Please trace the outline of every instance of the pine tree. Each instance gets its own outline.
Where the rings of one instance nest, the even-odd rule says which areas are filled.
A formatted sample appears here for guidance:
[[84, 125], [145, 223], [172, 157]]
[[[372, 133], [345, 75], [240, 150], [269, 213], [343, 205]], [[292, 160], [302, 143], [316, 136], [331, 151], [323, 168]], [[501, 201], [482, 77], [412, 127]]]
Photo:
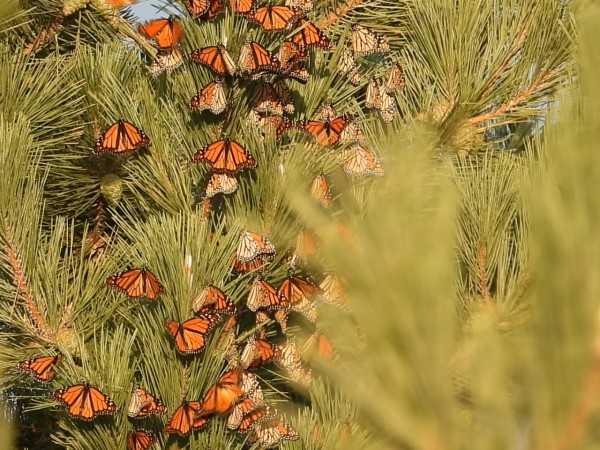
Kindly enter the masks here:
[[[266, 366], [257, 372], [266, 403], [277, 409], [276, 417], [297, 431], [301, 439], [285, 441], [281, 448], [508, 448], [526, 438], [539, 448], [576, 448], [545, 431], [566, 423], [574, 396], [544, 396], [544, 389], [566, 382], [572, 394], [586, 374], [586, 351], [569, 358], [568, 346], [550, 332], [558, 329], [581, 345], [595, 331], [583, 313], [594, 311], [592, 284], [585, 308], [567, 312], [557, 293], [572, 292], [559, 285], [557, 256], [574, 256], [591, 233], [583, 228], [568, 248], [549, 245], [572, 224], [587, 224], [586, 214], [565, 201], [546, 225], [530, 196], [539, 187], [545, 202], [554, 198], [545, 164], [547, 121], [558, 102], [556, 93], [576, 78], [574, 6], [569, 2], [500, 0], [317, 1], [307, 17], [323, 29], [331, 47], [311, 49], [306, 65], [311, 75], [306, 84], [289, 80], [297, 126], [278, 136], [275, 129], [284, 122], [265, 112], [250, 114], [259, 81], [227, 76], [221, 81], [229, 103], [222, 113], [190, 111], [187, 104], [197, 91], [219, 77], [187, 57], [196, 49], [222, 44], [236, 59], [249, 36], [273, 52], [292, 31], [267, 32], [229, 6], [211, 21], [191, 17], [183, 1], [164, 3], [164, 17], [173, 12], [186, 33], [178, 49], [184, 57], [183, 66], [162, 72], [166, 54], [138, 33], [126, 8], [119, 13], [112, 0], [8, 2], [2, 25], [0, 121], [0, 300], [2, 389], [21, 426], [19, 448], [123, 449], [131, 428], [152, 429], [161, 448], [220, 449], [249, 447], [246, 436], [227, 430], [227, 416], [211, 418], [207, 426], [184, 437], [162, 433], [167, 420], [184, 401], [197, 401], [242, 355], [245, 345], [257, 332], [286, 354], [298, 346], [303, 362]], [[209, 283], [224, 290], [240, 312], [236, 322], [222, 320], [208, 335], [204, 351], [191, 357], [179, 354], [163, 323], [170, 318], [179, 323], [191, 318], [197, 297]], [[345, 304], [328, 289], [306, 302], [271, 314], [262, 328], [246, 304], [256, 275], [277, 287], [292, 274], [344, 293]], [[238, 191], [208, 198], [209, 164], [192, 162], [199, 148], [224, 137], [243, 144], [258, 164], [237, 174]], [[88, 423], [69, 417], [49, 393], [86, 381], [118, 405], [118, 413]], [[119, 117], [131, 122], [149, 136], [152, 144], [128, 156], [93, 154], [97, 138]], [[128, 268], [147, 266], [165, 289], [156, 300], [134, 300], [104, 285], [108, 277]], [[231, 270], [243, 231], [258, 232], [276, 247], [255, 271]], [[345, 124], [344, 142], [327, 147], [325, 138], [302, 131], [304, 120], [316, 120], [328, 103]], [[140, 420], [126, 417], [133, 390], [140, 385], [162, 400], [169, 411]], [[49, 386], [13, 369], [28, 358], [61, 353], [63, 357]], [[349, 42], [357, 24], [366, 27], [379, 51], [358, 56]], [[365, 171], [386, 176], [348, 176], [352, 156], [365, 149], [380, 159]], [[559, 361], [540, 358], [535, 351], [554, 351], [574, 364], [572, 378], [551, 377], [551, 370], [564, 373]], [[541, 301], [545, 298], [583, 331], [576, 338]], [[322, 173], [332, 189], [315, 200], [310, 192]], [[393, 62], [404, 70], [397, 89], [386, 89]], [[582, 167], [570, 167], [563, 155], [556, 160], [573, 170], [564, 180], [569, 188]], [[349, 56], [356, 59], [343, 74], [339, 64]], [[587, 191], [565, 191], [576, 199]], [[319, 254], [310, 254], [314, 238]], [[590, 246], [588, 263], [595, 267]]]

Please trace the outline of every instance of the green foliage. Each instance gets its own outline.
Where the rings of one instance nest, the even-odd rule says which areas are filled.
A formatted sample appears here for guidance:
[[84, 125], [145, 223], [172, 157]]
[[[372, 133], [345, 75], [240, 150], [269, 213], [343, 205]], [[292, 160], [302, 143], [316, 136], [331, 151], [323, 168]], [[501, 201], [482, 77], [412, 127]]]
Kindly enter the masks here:
[[[325, 270], [345, 279], [348, 300], [344, 308], [319, 303], [316, 325], [292, 312], [286, 335], [272, 319], [267, 324], [267, 339], [280, 344], [294, 337], [314, 375], [310, 386], [301, 386], [275, 365], [257, 372], [267, 402], [278, 409], [278, 417], [298, 430], [301, 440], [282, 443], [283, 449], [382, 448], [386, 449], [595, 448], [595, 406], [585, 400], [598, 395], [597, 303], [596, 160], [594, 148], [599, 108], [592, 18], [585, 24], [581, 60], [574, 58], [579, 37], [569, 2], [498, 0], [318, 1], [310, 19], [328, 25], [331, 51], [313, 51], [308, 62], [312, 78], [305, 84], [288, 81], [296, 107], [293, 120], [316, 118], [325, 100], [339, 113], [351, 113], [366, 136], [365, 146], [381, 159], [386, 177], [349, 178], [340, 167], [352, 143], [325, 149], [300, 130], [290, 130], [282, 141], [268, 135], [249, 117], [254, 82], [226, 76], [224, 84], [230, 106], [222, 116], [188, 111], [189, 98], [216, 75], [187, 57], [194, 49], [222, 43], [236, 59], [248, 34], [274, 52], [285, 34], [268, 33], [229, 10], [210, 23], [182, 15], [184, 66], [151, 78], [148, 69], [157, 50], [132, 31], [127, 11], [119, 18], [97, 1], [62, 18], [64, 1], [1, 4], [0, 51], [0, 385], [24, 436], [24, 424], [46, 419], [34, 448], [124, 449], [127, 431], [141, 426], [156, 431], [160, 448], [261, 448], [228, 430], [222, 417], [186, 438], [161, 434], [166, 420], [184, 400], [199, 400], [228, 365], [222, 323], [210, 334], [204, 352], [189, 358], [177, 354], [163, 321], [190, 319], [194, 300], [209, 282], [221, 288], [243, 309], [254, 274], [232, 274], [231, 263], [243, 229], [264, 233], [279, 251], [261, 276], [276, 286], [291, 273], [311, 273], [321, 282]], [[208, 218], [200, 201], [211, 172], [190, 159], [199, 148], [225, 135], [242, 143], [255, 156], [259, 167], [236, 175], [240, 186], [233, 195], [215, 197]], [[96, 386], [119, 406], [118, 414], [86, 423], [68, 417], [48, 393], [84, 381]], [[357, 87], [338, 71], [338, 63], [355, 21], [381, 33], [392, 45], [390, 54], [358, 57], [361, 82]], [[142, 128], [153, 145], [127, 157], [91, 154], [98, 135], [121, 116]], [[385, 82], [390, 63], [399, 61], [406, 73], [406, 87], [394, 94], [398, 113], [388, 128], [375, 110], [366, 109], [365, 89], [371, 76]], [[103, 285], [107, 277], [122, 270], [146, 265], [165, 287], [157, 301], [131, 300]], [[21, 360], [59, 352], [65, 356], [52, 384], [42, 386], [14, 368]], [[140, 384], [165, 402], [168, 415], [130, 421], [126, 413], [132, 389]], [[326, 209], [309, 198], [311, 183], [318, 172], [326, 173], [334, 194], [333, 207]], [[307, 264], [298, 264], [294, 251], [299, 230], [317, 235], [319, 255]], [[332, 363], [313, 355], [311, 334], [320, 327], [340, 357]], [[234, 330], [238, 346], [257, 329], [254, 315], [244, 309]], [[36, 40], [43, 43], [29, 55], [19, 53]], [[184, 2], [165, 2], [165, 11], [174, 12]], [[569, 85], [578, 73], [582, 65], [581, 88]]]

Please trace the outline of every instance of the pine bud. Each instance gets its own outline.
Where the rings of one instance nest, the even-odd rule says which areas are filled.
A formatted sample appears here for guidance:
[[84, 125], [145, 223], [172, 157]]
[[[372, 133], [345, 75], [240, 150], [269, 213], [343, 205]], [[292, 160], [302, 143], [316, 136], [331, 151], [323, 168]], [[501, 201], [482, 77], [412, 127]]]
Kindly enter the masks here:
[[[118, 28], [120, 21], [120, 13], [118, 9], [113, 6], [112, 1], [106, 0], [89, 0], [91, 4], [105, 21], [114, 29]], [[120, 2], [114, 2], [117, 3], [122, 3]]]
[[58, 348], [65, 353], [69, 353], [75, 355], [79, 355], [79, 338], [76, 332], [73, 328], [69, 327], [61, 327], [57, 332], [55, 336], [55, 340]]
[[89, 4], [90, 0], [64, 0], [63, 5], [63, 16], [67, 17], [68, 16], [84, 8]]
[[100, 181], [100, 191], [104, 199], [110, 207], [116, 207], [121, 199], [123, 190], [123, 181], [118, 175], [113, 173], [109, 173], [102, 177]]

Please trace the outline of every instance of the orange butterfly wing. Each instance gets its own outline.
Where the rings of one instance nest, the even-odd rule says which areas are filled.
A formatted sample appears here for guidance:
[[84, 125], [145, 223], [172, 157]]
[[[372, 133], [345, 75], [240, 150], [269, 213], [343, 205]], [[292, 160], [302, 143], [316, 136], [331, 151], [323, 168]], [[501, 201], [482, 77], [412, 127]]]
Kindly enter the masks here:
[[224, 89], [220, 81], [213, 81], [202, 88], [193, 96], [189, 103], [190, 110], [198, 110], [202, 111], [206, 109], [210, 110], [212, 113], [217, 115], [223, 112], [227, 108], [227, 103]]
[[254, 4], [253, 0], [230, 0], [230, 5], [233, 12], [241, 14], [247, 14], [251, 12], [254, 8]]
[[255, 339], [253, 352], [254, 360], [249, 364], [248, 368], [252, 369], [257, 368], [264, 363], [265, 363], [279, 357], [279, 348], [267, 341], [262, 339]]
[[281, 31], [290, 29], [301, 15], [299, 10], [296, 10], [287, 6], [282, 6], [266, 6], [258, 8], [249, 16], [249, 19], [260, 24], [265, 31]]
[[243, 45], [238, 62], [240, 73], [243, 76], [252, 79], [258, 79], [265, 72], [276, 72], [280, 69], [280, 64], [277, 58], [257, 42], [249, 40]]
[[151, 414], [164, 414], [166, 411], [166, 407], [161, 400], [154, 396], [142, 387], [138, 387], [133, 391], [127, 415], [132, 418], [143, 418]]
[[116, 288], [121, 290], [127, 294], [129, 298], [146, 298], [150, 300], [155, 300], [158, 296], [164, 292], [164, 288], [153, 274], [147, 269], [143, 267], [140, 269], [132, 269], [113, 275], [106, 279], [105, 284], [110, 287]]
[[63, 357], [60, 353], [55, 356], [47, 356], [39, 357], [19, 362], [18, 368], [22, 371], [28, 373], [39, 381], [48, 382], [54, 378], [56, 366], [60, 363]]
[[178, 323], [170, 319], [165, 319], [165, 326], [170, 335], [174, 338], [176, 347], [178, 352], [185, 355], [194, 354], [203, 350], [206, 342], [206, 336], [214, 327], [219, 320], [219, 316], [214, 314], [209, 314], [190, 319], [182, 323]]
[[229, 297], [220, 289], [213, 285], [208, 285], [203, 290], [193, 304], [193, 309], [195, 313], [206, 314], [211, 313], [232, 315], [236, 314], [236, 309], [235, 305]]
[[208, 418], [204, 417], [200, 418], [196, 418], [200, 405], [200, 401], [183, 401], [181, 405], [176, 409], [166, 425], [163, 431], [166, 434], [178, 434], [184, 436], [190, 433], [192, 430], [201, 428], [208, 422]]
[[219, 173], [228, 172], [233, 173], [241, 170], [245, 168], [255, 168], [257, 164], [253, 156], [240, 144], [234, 141], [227, 139], [216, 141], [204, 147], [194, 155], [194, 161], [199, 162], [206, 162], [210, 164], [215, 172]]
[[225, 10], [225, 5], [224, 0], [210, 0], [210, 4], [208, 10], [198, 18], [205, 20], [211, 20], [215, 18], [218, 14]]
[[150, 21], [144, 24], [139, 24], [138, 29], [139, 33], [146, 38], [155, 40], [159, 48], [164, 49], [168, 49], [176, 47], [183, 36], [183, 29], [179, 23], [171, 18], [167, 19], [158, 19]]
[[201, 406], [199, 411], [197, 417], [201, 417], [212, 414], [223, 414], [229, 411], [232, 407], [239, 399], [244, 394], [240, 385], [242, 370], [238, 368], [227, 372], [222, 375], [217, 382], [210, 387], [204, 396], [201, 402]]
[[235, 70], [235, 66], [229, 55], [224, 47], [220, 45], [216, 46], [211, 46], [198, 49], [193, 51], [190, 56], [193, 61], [207, 66], [220, 75], [232, 75]]
[[141, 129], [123, 119], [120, 119], [112, 125], [102, 134], [97, 138], [93, 153], [96, 154], [111, 153], [122, 154], [134, 151], [142, 147], [147, 147], [151, 145], [150, 140]]
[[189, 13], [194, 17], [202, 15], [208, 12], [210, 5], [210, 0], [186, 0], [185, 5]]
[[329, 49], [330, 42], [321, 29], [320, 29], [311, 22], [301, 17], [297, 23], [297, 27], [299, 30], [290, 37], [290, 41], [302, 48], [310, 47], [314, 46], [325, 49]]
[[313, 181], [311, 189], [311, 194], [312, 198], [319, 202], [326, 208], [332, 206], [332, 198], [330, 189], [329, 189], [327, 181], [323, 173], [319, 173]]
[[293, 276], [291, 276], [284, 280], [278, 289], [278, 290], [286, 299], [291, 305], [297, 304], [306, 298], [310, 298], [317, 293], [318, 289], [315, 285], [301, 278]]
[[147, 450], [150, 446], [156, 442], [156, 435], [151, 431], [149, 431], [142, 429], [131, 430], [127, 435], [127, 450]]
[[288, 308], [289, 304], [283, 295], [279, 292], [269, 283], [263, 280], [256, 279], [252, 285], [248, 296], [247, 303], [248, 308], [252, 311], [256, 311], [261, 308], [271, 309], [271, 310]]
[[255, 427], [249, 435], [247, 440], [249, 443], [253, 443], [257, 442], [265, 448], [275, 447], [285, 440], [295, 440], [299, 438], [298, 433], [292, 428], [286, 425], [276, 418], [264, 422]]
[[118, 408], [109, 397], [94, 387], [87, 384], [78, 384], [60, 389], [54, 392], [53, 397], [67, 408], [67, 412], [71, 417], [88, 421], [92, 420], [99, 415], [111, 414], [116, 414]]

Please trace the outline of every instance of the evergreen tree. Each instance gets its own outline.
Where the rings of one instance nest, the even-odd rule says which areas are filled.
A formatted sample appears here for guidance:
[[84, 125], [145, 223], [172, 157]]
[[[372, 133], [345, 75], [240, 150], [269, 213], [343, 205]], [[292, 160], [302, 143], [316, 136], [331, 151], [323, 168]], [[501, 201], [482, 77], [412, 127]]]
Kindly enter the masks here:
[[[256, 372], [266, 402], [289, 429], [283, 448], [323, 449], [336, 448], [577, 448], [594, 411], [582, 397], [597, 392], [597, 368], [588, 369], [589, 341], [594, 334], [595, 287], [587, 273], [573, 275], [579, 257], [593, 271], [593, 156], [581, 146], [581, 160], [545, 150], [581, 116], [576, 104], [567, 123], [547, 131], [551, 110], [570, 103], [555, 96], [576, 79], [574, 4], [563, 1], [472, 0], [396, 1], [318, 0], [306, 17], [323, 29], [328, 48], [311, 48], [305, 64], [311, 75], [306, 83], [285, 78], [296, 110], [283, 112], [282, 98], [256, 112], [257, 77], [273, 81], [282, 75], [222, 76], [189, 58], [196, 49], [223, 44], [236, 62], [249, 37], [275, 53], [296, 28], [271, 33], [231, 8], [244, 2], [223, 2], [223, 10], [215, 19], [193, 18], [185, 1], [163, 3], [162, 18], [174, 13], [185, 34], [177, 48], [163, 49], [139, 34], [122, 0], [6, 2], [1, 29], [0, 166], [0, 363], [3, 394], [19, 425], [19, 448], [123, 449], [133, 427], [154, 431], [159, 448], [219, 449], [268, 446], [227, 429], [228, 414], [212, 416], [206, 426], [185, 436], [163, 433], [165, 425], [184, 401], [199, 401], [223, 373], [247, 362], [246, 345], [256, 336], [274, 344], [276, 365], [263, 365]], [[165, 321], [185, 322], [202, 308], [201, 294], [209, 283], [221, 289], [237, 304], [236, 322], [225, 317], [208, 333], [202, 353], [183, 356], [165, 327]], [[243, 144], [258, 164], [234, 174], [238, 190], [210, 197], [212, 171], [201, 148], [222, 138]], [[85, 382], [108, 396], [119, 411], [88, 422], [68, 416], [50, 393]], [[318, 295], [301, 296], [288, 307], [254, 311], [248, 299], [258, 276], [277, 288], [292, 275], [309, 281]], [[119, 117], [136, 125], [152, 142], [126, 156], [101, 152], [98, 140]], [[118, 282], [111, 275], [144, 265], [155, 275], [165, 291], [155, 299], [133, 299], [104, 285]], [[220, 114], [188, 110], [192, 95], [219, 78], [228, 103]], [[267, 239], [249, 271], [232, 266], [243, 231], [254, 231]], [[127, 418], [133, 391], [140, 385], [166, 404], [167, 413]], [[60, 355], [55, 378], [46, 385], [15, 368], [30, 358]], [[338, 139], [309, 131], [320, 124], [308, 120], [339, 123], [345, 133]], [[565, 184], [562, 201], [552, 210], [555, 178]], [[184, 58], [181, 67], [162, 70], [179, 51]], [[396, 86], [389, 86], [394, 63], [403, 69]], [[567, 310], [566, 293], [585, 299]], [[266, 430], [276, 419], [267, 419], [254, 429]], [[332, 189], [333, 201], [323, 188], [321, 174]], [[286, 123], [283, 116], [297, 124], [279, 135]], [[552, 164], [568, 170], [563, 178]]]

